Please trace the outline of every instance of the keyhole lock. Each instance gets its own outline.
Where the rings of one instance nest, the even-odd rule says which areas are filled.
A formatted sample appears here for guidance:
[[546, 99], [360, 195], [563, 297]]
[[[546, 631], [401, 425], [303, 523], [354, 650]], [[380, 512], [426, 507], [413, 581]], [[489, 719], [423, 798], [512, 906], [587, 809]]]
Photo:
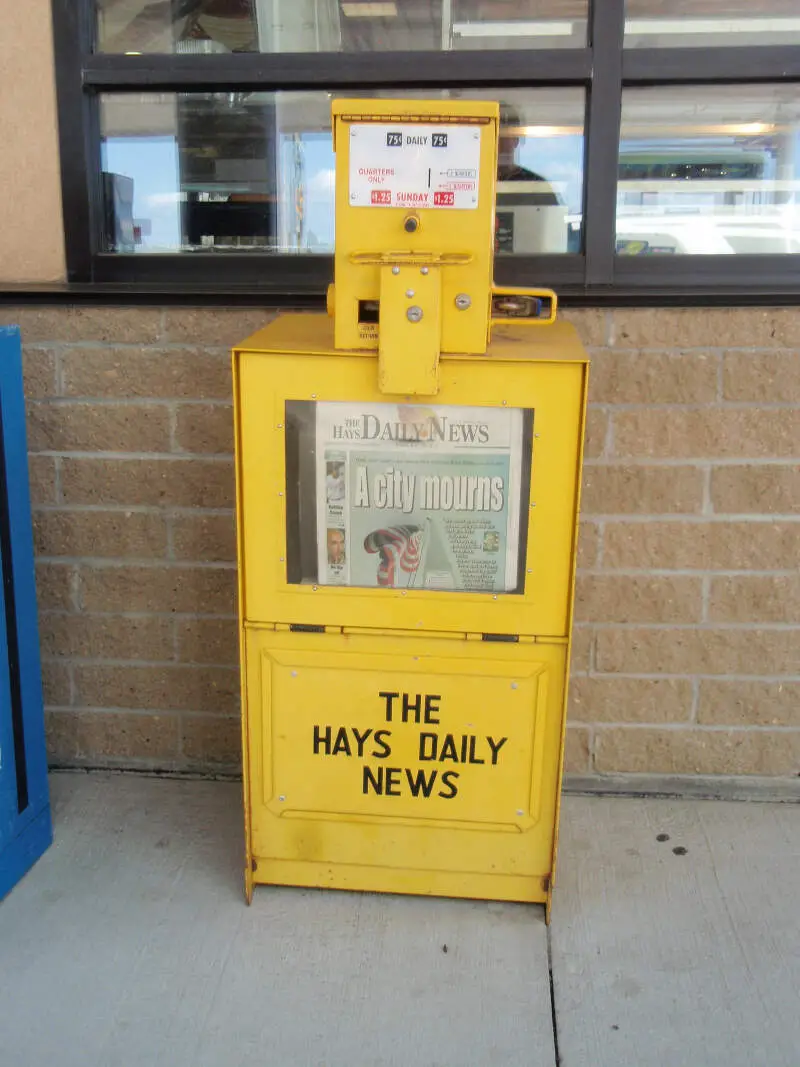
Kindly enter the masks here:
[[419, 229], [420, 223], [419, 217], [413, 214], [408, 216], [404, 219], [403, 226], [405, 231], [410, 234], [414, 233]]

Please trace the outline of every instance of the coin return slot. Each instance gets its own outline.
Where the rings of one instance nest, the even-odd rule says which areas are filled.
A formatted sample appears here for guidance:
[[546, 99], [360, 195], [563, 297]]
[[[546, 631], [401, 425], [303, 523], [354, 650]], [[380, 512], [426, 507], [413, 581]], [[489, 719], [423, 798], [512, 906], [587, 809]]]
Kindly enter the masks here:
[[379, 324], [379, 301], [375, 300], [358, 300], [358, 320], [359, 324]]

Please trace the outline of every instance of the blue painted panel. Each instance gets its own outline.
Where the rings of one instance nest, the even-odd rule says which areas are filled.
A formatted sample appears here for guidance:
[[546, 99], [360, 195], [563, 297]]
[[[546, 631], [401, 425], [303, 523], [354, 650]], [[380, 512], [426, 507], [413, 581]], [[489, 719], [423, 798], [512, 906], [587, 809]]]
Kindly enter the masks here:
[[20, 335], [17, 327], [0, 328], [0, 593], [0, 811], [0, 898], [7, 893], [49, 845], [52, 840], [46, 758], [41, 673], [35, 586], [32, 527], [28, 473]]

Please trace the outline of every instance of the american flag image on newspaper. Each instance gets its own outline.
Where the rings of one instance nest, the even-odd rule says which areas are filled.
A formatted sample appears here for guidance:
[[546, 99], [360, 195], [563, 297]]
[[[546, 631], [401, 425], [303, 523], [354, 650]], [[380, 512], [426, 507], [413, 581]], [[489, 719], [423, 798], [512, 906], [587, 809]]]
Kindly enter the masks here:
[[[364, 540], [364, 548], [369, 553], [378, 553], [377, 584], [383, 587], [394, 587], [397, 583], [398, 571], [416, 577], [416, 573], [421, 561], [423, 534], [422, 527], [415, 525], [398, 525], [371, 531]], [[414, 584], [411, 579], [408, 584]]]

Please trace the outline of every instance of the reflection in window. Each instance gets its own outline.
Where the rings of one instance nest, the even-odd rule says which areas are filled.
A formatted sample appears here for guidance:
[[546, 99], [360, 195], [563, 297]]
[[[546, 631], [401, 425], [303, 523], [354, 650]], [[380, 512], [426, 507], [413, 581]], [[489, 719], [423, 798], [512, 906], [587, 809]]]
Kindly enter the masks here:
[[587, 0], [561, 0], [557, 6], [537, 0], [171, 0], [96, 0], [99, 49], [104, 52], [147, 53], [261, 52], [266, 53], [544, 48], [584, 46], [586, 36]]
[[618, 254], [776, 254], [800, 252], [800, 91], [797, 86], [743, 86], [734, 93], [724, 87], [680, 87], [627, 90], [623, 94], [616, 228]]
[[[236, 251], [332, 254], [334, 242], [334, 194], [335, 162], [330, 129], [330, 94], [324, 92], [187, 93], [107, 94], [101, 98], [102, 167], [105, 196], [104, 250], [115, 252]], [[438, 91], [442, 98], [501, 99], [501, 119], [496, 246], [499, 254], [579, 251], [581, 243], [581, 224], [584, 96], [580, 89]], [[430, 98], [438, 93], [419, 91], [372, 95]]]
[[651, 0], [626, 0], [625, 47], [706, 47], [780, 45], [800, 42], [800, 10], [796, 0], [760, 0], [756, 5], [750, 0], [662, 0], [655, 6]]

